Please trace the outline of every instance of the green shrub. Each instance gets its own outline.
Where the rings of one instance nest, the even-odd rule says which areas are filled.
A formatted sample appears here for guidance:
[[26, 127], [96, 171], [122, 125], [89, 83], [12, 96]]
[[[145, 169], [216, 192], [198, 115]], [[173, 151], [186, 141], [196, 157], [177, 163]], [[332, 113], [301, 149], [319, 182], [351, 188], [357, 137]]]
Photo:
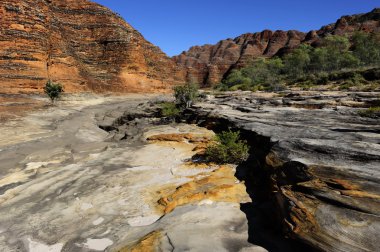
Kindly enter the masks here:
[[274, 92], [283, 91], [287, 88], [286, 87], [283, 83], [273, 83], [275, 84], [264, 85], [263, 88], [264, 91]]
[[242, 76], [247, 77], [250, 82], [246, 80], [246, 84], [250, 84], [251, 86], [264, 85], [272, 85], [281, 81], [282, 79], [281, 71], [283, 70], [283, 63], [282, 59], [276, 57], [271, 59], [258, 59], [252, 62], [252, 64], [242, 69], [241, 70]]
[[342, 91], [346, 91], [350, 90], [351, 86], [352, 87], [356, 85], [352, 82], [353, 81], [349, 79], [339, 86], [339, 90]]
[[366, 83], [366, 81], [362, 75], [358, 73], [354, 73], [352, 77], [349, 79], [354, 83], [352, 84], [359, 85]]
[[365, 110], [359, 111], [359, 115], [363, 117], [378, 118], [380, 117], [380, 106], [376, 107], [372, 107]]
[[241, 85], [235, 85], [229, 88], [230, 91], [236, 91], [240, 90], [243, 91], [247, 91], [251, 88], [249, 86], [244, 84], [239, 84]]
[[380, 64], [380, 39], [378, 33], [370, 34], [363, 32], [355, 32], [352, 38], [353, 44], [353, 52], [356, 57], [360, 60], [361, 65], [366, 66], [370, 65], [371, 66], [379, 66]]
[[329, 80], [329, 75], [327, 73], [323, 72], [318, 75], [317, 84], [324, 85], [328, 84]]
[[215, 89], [218, 91], [228, 91], [229, 89], [228, 85], [227, 85], [223, 83], [219, 83], [219, 84], [215, 86]]
[[161, 112], [160, 110], [161, 116], [166, 117], [176, 117], [180, 115], [181, 111], [176, 105], [175, 103], [169, 102], [165, 102], [160, 105], [161, 107]]
[[300, 47], [296, 49], [291, 53], [285, 55], [284, 60], [284, 67], [287, 74], [290, 78], [295, 79], [302, 77], [306, 73], [311, 60], [310, 57], [310, 51], [312, 51], [312, 47], [308, 45], [300, 45]]
[[174, 89], [174, 94], [176, 101], [177, 105], [182, 108], [188, 108], [195, 102], [196, 102], [199, 97], [199, 93], [198, 91], [199, 87], [197, 84], [193, 83], [188, 83], [182, 86], [175, 86]]
[[256, 85], [254, 86], [249, 90], [253, 92], [261, 91], [265, 90], [265, 87], [261, 85]]
[[312, 82], [308, 80], [309, 81], [306, 81], [298, 83], [297, 84], [296, 86], [302, 89], [303, 90], [309, 90], [316, 85]]
[[238, 164], [248, 159], [249, 153], [249, 148], [246, 141], [240, 139], [240, 131], [235, 132], [228, 130], [216, 135], [215, 142], [211, 144], [207, 147], [205, 152], [206, 160], [210, 162], [213, 162], [221, 164], [225, 163]]
[[53, 103], [58, 99], [59, 99], [61, 95], [64, 91], [63, 87], [61, 84], [52, 82], [50, 79], [46, 84], [44, 88], [44, 93], [48, 95], [52, 102]]
[[[243, 71], [235, 70], [233, 70], [223, 82], [224, 85], [231, 90], [232, 87], [239, 86], [248, 86], [252, 84], [252, 80], [248, 77], [246, 75]], [[237, 90], [238, 90], [238, 88], [234, 88]]]

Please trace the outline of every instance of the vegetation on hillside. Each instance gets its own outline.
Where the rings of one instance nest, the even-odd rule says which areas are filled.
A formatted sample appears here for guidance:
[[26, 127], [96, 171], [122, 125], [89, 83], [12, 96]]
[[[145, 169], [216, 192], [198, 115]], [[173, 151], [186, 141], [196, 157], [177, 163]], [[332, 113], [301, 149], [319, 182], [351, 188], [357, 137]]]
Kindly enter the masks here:
[[50, 80], [48, 80], [44, 88], [44, 90], [45, 94], [49, 97], [52, 103], [53, 103], [58, 99], [59, 99], [61, 95], [64, 91], [63, 86], [59, 83], [55, 83]]
[[[335, 80], [344, 80], [342, 83], [342, 89], [348, 88], [354, 85], [358, 85], [366, 81], [362, 73], [369, 69], [380, 67], [380, 38], [378, 34], [368, 34], [361, 32], [357, 32], [350, 38], [343, 36], [331, 35], [324, 38], [319, 47], [315, 48], [309, 45], [303, 44], [296, 49], [280, 58], [276, 57], [270, 59], [262, 58], [253, 62], [248, 66], [239, 70], [233, 70], [223, 81], [217, 88], [221, 90], [265, 90], [276, 91], [281, 90], [287, 85], [291, 85], [297, 83], [305, 86], [310, 85], [323, 85]], [[378, 81], [380, 79], [378, 71], [375, 74]]]
[[246, 161], [249, 155], [249, 148], [246, 141], [240, 139], [240, 131], [235, 132], [230, 130], [228, 131], [224, 131], [216, 135], [214, 142], [207, 147], [205, 152], [206, 160], [210, 162], [213, 162], [221, 164], [228, 163], [234, 164], [238, 164], [244, 161]]

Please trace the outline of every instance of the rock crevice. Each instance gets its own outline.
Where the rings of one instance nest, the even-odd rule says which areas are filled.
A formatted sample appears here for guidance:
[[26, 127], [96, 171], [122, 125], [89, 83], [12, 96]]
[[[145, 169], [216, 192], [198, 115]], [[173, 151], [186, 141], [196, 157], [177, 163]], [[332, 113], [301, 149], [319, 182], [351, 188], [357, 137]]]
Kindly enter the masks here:
[[[277, 219], [272, 227], [277, 225], [287, 236], [306, 244], [315, 250], [332, 251], [359, 251], [363, 250], [374, 251], [378, 249], [376, 238], [380, 232], [379, 206], [380, 202], [379, 174], [380, 150], [379, 146], [380, 136], [376, 133], [367, 133], [378, 131], [378, 119], [369, 119], [358, 116], [359, 109], [346, 106], [327, 108], [311, 109], [293, 108], [286, 104], [292, 99], [290, 95], [286, 98], [279, 97], [263, 98], [258, 95], [247, 93], [241, 93], [237, 95], [232, 94], [210, 97], [207, 103], [202, 103], [193, 108], [189, 117], [190, 122], [198, 122], [203, 126], [221, 130], [227, 127], [240, 130], [252, 147], [251, 157], [239, 172], [245, 181], [253, 202], [267, 202], [270, 198], [269, 209], [275, 209], [269, 219]], [[255, 206], [245, 206], [248, 218], [257, 213]], [[272, 245], [264, 238], [257, 243], [269, 249]], [[320, 102], [331, 99], [331, 95], [321, 94]], [[302, 94], [304, 104], [312, 102], [311, 98]], [[342, 124], [346, 126], [344, 131], [336, 131]], [[356, 95], [350, 95], [338, 100], [348, 99]], [[299, 100], [300, 96], [293, 98]]]

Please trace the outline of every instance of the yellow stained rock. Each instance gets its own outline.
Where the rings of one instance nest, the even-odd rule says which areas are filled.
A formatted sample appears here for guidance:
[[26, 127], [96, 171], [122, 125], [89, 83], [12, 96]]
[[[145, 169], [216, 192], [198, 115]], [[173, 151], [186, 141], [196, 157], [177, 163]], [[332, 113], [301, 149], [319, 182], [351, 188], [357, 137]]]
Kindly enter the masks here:
[[[174, 210], [178, 206], [199, 202], [205, 200], [209, 200], [217, 202], [234, 202], [238, 203], [251, 201], [247, 193], [244, 183], [239, 183], [234, 175], [234, 169], [226, 165], [227, 166], [222, 166], [218, 169], [210, 173], [207, 177], [192, 181], [182, 185], [169, 192], [172, 192], [164, 196], [158, 201], [165, 214], [169, 213]], [[166, 190], [167, 193], [170, 190]]]
[[125, 247], [117, 251], [120, 252], [153, 252], [157, 251], [158, 244], [162, 235], [160, 231], [154, 231], [141, 238], [139, 241], [134, 244], [130, 246]]
[[175, 133], [171, 134], [160, 134], [151, 136], [146, 139], [149, 141], [167, 141], [182, 142], [187, 141], [191, 143], [206, 143], [210, 141], [210, 137], [205, 135], [188, 133]]
[[380, 199], [380, 195], [375, 194], [366, 192], [365, 191], [351, 190], [343, 190], [340, 192], [344, 195], [354, 197], [363, 198], [376, 199]]

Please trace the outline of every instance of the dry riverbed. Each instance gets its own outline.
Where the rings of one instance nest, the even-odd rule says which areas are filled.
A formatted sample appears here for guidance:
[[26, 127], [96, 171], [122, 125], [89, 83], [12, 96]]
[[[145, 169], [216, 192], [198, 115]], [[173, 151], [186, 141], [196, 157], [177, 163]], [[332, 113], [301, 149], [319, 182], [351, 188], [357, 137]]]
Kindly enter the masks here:
[[250, 201], [244, 183], [235, 177], [235, 167], [198, 164], [189, 161], [215, 133], [189, 124], [152, 125], [142, 128], [134, 141], [113, 141], [112, 134], [99, 128], [99, 122], [116, 119], [126, 111], [135, 111], [144, 102], [158, 97], [140, 95], [133, 95], [125, 97], [94, 97], [86, 99], [68, 99], [57, 106], [35, 112], [23, 118], [3, 122], [0, 126], [1, 134], [0, 141], [0, 251], [58, 252], [63, 251], [154, 251], [158, 249], [164, 251], [266, 251], [248, 242], [248, 228], [246, 216], [240, 209], [240, 204]]

